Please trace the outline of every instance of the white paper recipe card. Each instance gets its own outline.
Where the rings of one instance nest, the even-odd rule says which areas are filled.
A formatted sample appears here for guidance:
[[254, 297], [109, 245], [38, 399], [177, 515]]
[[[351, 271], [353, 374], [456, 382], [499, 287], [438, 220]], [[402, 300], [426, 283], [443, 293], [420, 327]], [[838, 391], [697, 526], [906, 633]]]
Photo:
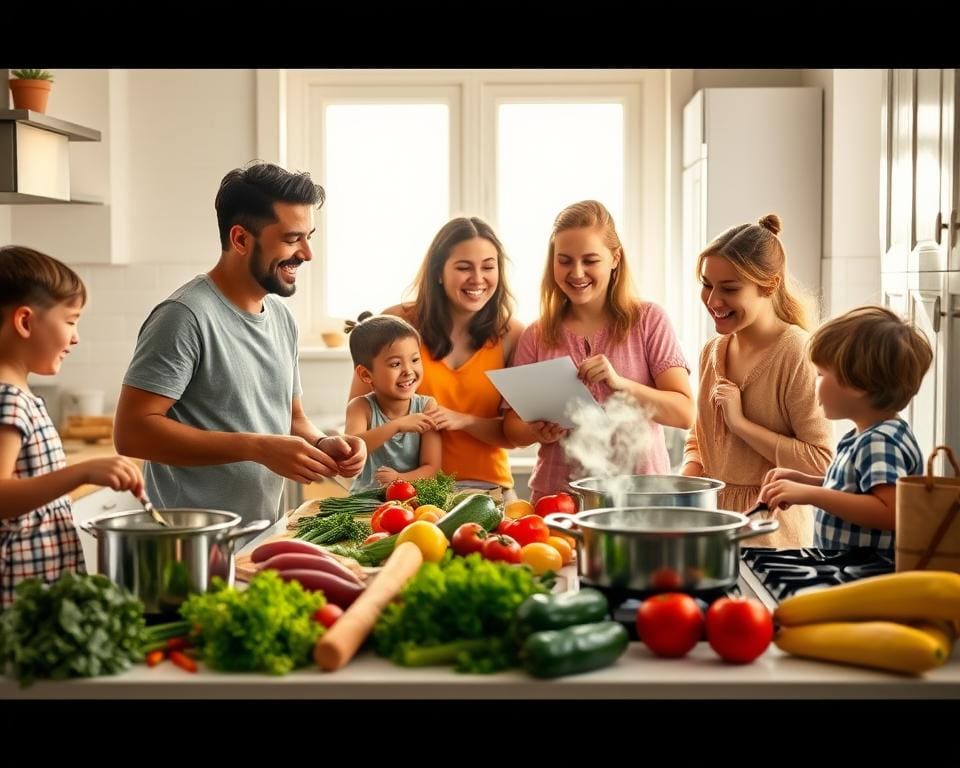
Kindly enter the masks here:
[[569, 416], [582, 404], [599, 409], [600, 407], [588, 389], [577, 376], [577, 369], [570, 357], [565, 356], [549, 360], [486, 372], [494, 385], [520, 418], [528, 422], [541, 420], [554, 422], [565, 428], [572, 428], [576, 426]]

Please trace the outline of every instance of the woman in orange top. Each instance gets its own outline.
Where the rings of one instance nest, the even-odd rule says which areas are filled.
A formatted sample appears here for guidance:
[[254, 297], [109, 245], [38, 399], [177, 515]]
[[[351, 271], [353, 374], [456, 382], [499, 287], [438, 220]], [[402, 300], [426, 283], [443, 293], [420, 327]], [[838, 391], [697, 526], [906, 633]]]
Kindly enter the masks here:
[[[430, 413], [442, 439], [442, 471], [456, 476], [458, 483], [485, 487], [498, 486], [509, 492], [514, 487], [506, 449], [514, 446], [504, 437], [500, 395], [484, 372], [507, 367], [524, 326], [511, 316], [513, 301], [505, 279], [505, 253], [502, 245], [490, 226], [478, 217], [460, 217], [446, 223], [433, 239], [414, 282], [416, 296], [412, 302], [393, 306], [383, 312], [404, 318], [420, 331], [424, 377], [418, 392], [434, 398], [439, 406]], [[355, 375], [348, 398], [368, 393], [370, 388]]]

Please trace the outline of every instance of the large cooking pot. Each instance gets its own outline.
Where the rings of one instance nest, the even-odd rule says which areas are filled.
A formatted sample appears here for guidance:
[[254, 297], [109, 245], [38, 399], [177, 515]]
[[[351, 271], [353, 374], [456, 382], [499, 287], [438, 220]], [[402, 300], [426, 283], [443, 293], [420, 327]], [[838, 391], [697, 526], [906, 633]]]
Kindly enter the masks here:
[[726, 485], [721, 481], [709, 478], [674, 475], [617, 475], [608, 477], [589, 477], [570, 482], [569, 489], [579, 501], [580, 510], [608, 509], [618, 507], [688, 507], [714, 510], [718, 508], [718, 493]]
[[596, 586], [639, 591], [709, 590], [729, 587], [737, 582], [740, 560], [739, 541], [774, 531], [780, 526], [777, 519], [753, 520], [738, 512], [680, 507], [627, 507], [591, 510], [575, 514], [553, 513], [544, 518], [551, 528], [573, 536], [577, 539], [579, 571], [582, 580]]
[[144, 510], [125, 511], [102, 516], [80, 524], [80, 529], [97, 539], [97, 570], [117, 584], [128, 589], [144, 603], [146, 614], [173, 615], [189, 594], [206, 592], [213, 576], [219, 576], [232, 585], [234, 578], [234, 544], [238, 538], [264, 530], [272, 524], [267, 520], [259, 520], [239, 529], [240, 515], [225, 511], [193, 509], [164, 509], [160, 512], [170, 524], [169, 528], [162, 527]]

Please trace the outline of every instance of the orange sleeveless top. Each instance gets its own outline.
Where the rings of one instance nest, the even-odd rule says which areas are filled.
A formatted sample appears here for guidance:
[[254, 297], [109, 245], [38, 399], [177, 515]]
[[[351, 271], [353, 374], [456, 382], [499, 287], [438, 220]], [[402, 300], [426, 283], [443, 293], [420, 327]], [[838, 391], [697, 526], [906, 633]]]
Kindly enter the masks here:
[[[500, 416], [501, 395], [484, 372], [504, 368], [503, 340], [488, 342], [473, 354], [460, 368], [453, 370], [446, 364], [433, 358], [425, 346], [420, 345], [424, 376], [416, 393], [434, 397], [438, 404], [452, 410], [485, 418], [494, 418]], [[508, 488], [513, 488], [513, 479], [510, 471], [507, 451], [480, 441], [462, 430], [444, 430], [440, 432], [442, 441], [442, 471], [455, 475], [457, 480], [480, 480]]]

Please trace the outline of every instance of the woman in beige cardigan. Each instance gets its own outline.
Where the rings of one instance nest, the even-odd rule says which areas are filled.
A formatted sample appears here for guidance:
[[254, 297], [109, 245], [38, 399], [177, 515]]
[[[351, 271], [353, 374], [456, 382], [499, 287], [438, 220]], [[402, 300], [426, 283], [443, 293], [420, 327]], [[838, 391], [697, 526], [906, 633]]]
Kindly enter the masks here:
[[[815, 372], [805, 355], [807, 328], [803, 305], [787, 288], [786, 255], [778, 235], [782, 227], [779, 217], [771, 213], [755, 224], [734, 226], [712, 241], [698, 258], [697, 269], [702, 284], [701, 297], [714, 322], [718, 336], [707, 343], [701, 353], [697, 420], [686, 441], [682, 474], [719, 479], [727, 483], [719, 498], [719, 508], [745, 512], [757, 503], [761, 483], [768, 469], [783, 466], [821, 476], [833, 457], [830, 426], [815, 398]], [[779, 514], [780, 530], [748, 541], [750, 546], [793, 548], [812, 544], [812, 510], [808, 507], [795, 507]]]

